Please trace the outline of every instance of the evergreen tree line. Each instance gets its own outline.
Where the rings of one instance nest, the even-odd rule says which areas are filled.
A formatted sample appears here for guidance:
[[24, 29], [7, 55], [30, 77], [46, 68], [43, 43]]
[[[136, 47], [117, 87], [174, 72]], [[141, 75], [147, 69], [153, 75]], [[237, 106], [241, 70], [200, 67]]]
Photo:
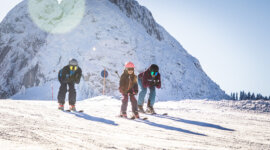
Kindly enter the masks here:
[[249, 92], [247, 93], [243, 91], [240, 91], [240, 92], [239, 96], [237, 92], [235, 93], [231, 93], [231, 100], [270, 100], [270, 95], [269, 97], [265, 96], [264, 96], [261, 94], [256, 94]]

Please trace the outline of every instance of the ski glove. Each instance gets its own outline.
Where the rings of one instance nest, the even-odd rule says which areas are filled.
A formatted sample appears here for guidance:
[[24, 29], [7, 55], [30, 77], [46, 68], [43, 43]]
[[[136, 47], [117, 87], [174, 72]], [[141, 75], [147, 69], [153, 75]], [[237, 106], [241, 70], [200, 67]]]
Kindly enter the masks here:
[[151, 86], [158, 86], [159, 84], [159, 80], [153, 80], [150, 85]]
[[77, 84], [81, 83], [80, 82], [81, 75], [77, 73], [76, 75], [75, 73], [75, 83]]
[[135, 92], [129, 92], [130, 95], [137, 95], [137, 93]]

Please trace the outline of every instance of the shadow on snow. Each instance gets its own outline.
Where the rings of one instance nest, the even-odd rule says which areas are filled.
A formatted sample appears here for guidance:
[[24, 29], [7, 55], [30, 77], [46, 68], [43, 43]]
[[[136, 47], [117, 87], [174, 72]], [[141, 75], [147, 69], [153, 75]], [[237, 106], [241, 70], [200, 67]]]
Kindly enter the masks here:
[[171, 126], [160, 124], [152, 122], [148, 120], [135, 120], [133, 121], [144, 123], [151, 126], [162, 128], [167, 130], [171, 130], [185, 133], [197, 135], [203, 136], [207, 136], [207, 135], [199, 133], [194, 132], [187, 130]]
[[233, 129], [225, 128], [221, 126], [213, 124], [203, 122], [188, 120], [175, 117], [170, 116], [166, 116], [157, 114], [155, 115], [151, 115], [156, 117], [169, 119], [171, 120], [185, 123], [190, 124], [196, 125], [200, 126], [213, 128], [222, 130], [231, 131], [236, 131]]
[[73, 112], [65, 112], [68, 113], [73, 114], [77, 117], [79, 117], [87, 120], [99, 122], [111, 125], [118, 126], [118, 124], [117, 124], [113, 121], [102, 118], [91, 116], [85, 113]]

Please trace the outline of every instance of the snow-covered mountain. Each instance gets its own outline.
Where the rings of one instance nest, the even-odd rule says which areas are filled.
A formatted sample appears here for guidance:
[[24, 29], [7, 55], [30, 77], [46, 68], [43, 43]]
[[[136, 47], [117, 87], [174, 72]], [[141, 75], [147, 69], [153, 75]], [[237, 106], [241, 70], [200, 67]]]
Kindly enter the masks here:
[[[158, 100], [162, 100], [173, 99], [177, 100], [190, 98], [195, 99], [222, 99], [228, 97], [223, 90], [206, 75], [197, 59], [191, 56], [166, 30], [156, 23], [149, 10], [144, 7], [139, 5], [137, 1], [133, 0], [85, 0], [84, 15], [78, 25], [69, 32], [58, 34], [53, 34], [60, 26], [66, 27], [74, 15], [77, 4], [79, 0], [63, 0], [59, 6], [55, 6], [56, 0], [25, 0], [12, 9], [0, 24], [0, 98], [7, 98], [11, 96], [15, 99], [23, 99], [25, 95], [27, 99], [50, 99], [52, 94], [51, 87], [53, 87], [54, 94], [57, 93], [59, 85], [57, 78], [58, 70], [65, 66], [71, 58], [76, 58], [83, 72], [83, 79], [80, 85], [77, 86], [78, 95], [78, 99], [83, 99], [102, 94], [103, 84], [103, 80], [100, 74], [105, 67], [108, 71], [110, 76], [106, 79], [106, 95], [119, 96], [118, 87], [119, 78], [114, 71], [122, 72], [126, 61], [132, 61], [136, 66], [136, 74], [143, 71], [153, 63], [159, 65], [162, 79], [162, 89], [157, 91]], [[34, 12], [40, 10], [40, 14], [28, 14], [33, 12], [29, 4], [30, 1], [36, 1]], [[49, 30], [41, 30], [39, 22], [50, 24]], [[37, 94], [42, 90], [44, 94]]]

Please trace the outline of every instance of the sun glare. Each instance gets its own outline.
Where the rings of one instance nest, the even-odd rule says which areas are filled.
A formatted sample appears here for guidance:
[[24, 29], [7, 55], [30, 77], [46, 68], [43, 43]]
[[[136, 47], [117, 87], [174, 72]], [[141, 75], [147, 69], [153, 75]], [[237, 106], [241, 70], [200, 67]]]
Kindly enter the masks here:
[[31, 17], [34, 23], [41, 29], [47, 32], [55, 34], [61, 34], [69, 32], [77, 26], [79, 25], [84, 15], [85, 9], [85, 0], [29, 0], [28, 3], [28, 10]]

